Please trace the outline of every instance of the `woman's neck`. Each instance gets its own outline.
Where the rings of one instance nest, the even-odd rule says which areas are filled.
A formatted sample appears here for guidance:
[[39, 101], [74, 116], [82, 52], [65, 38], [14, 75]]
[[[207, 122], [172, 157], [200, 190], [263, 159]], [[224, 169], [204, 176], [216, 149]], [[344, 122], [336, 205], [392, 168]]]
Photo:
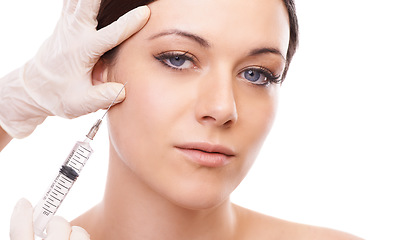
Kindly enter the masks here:
[[85, 228], [91, 234], [91, 240], [103, 240], [107, 239], [130, 240], [140, 239], [145, 240], [169, 240], [188, 239], [192, 240], [199, 239], [231, 239], [235, 235], [236, 223], [236, 214], [233, 206], [228, 199], [218, 206], [211, 209], [201, 210], [192, 210], [181, 207], [164, 198], [144, 183], [120, 160], [111, 148], [110, 160], [107, 183], [104, 198], [101, 203], [73, 222]]

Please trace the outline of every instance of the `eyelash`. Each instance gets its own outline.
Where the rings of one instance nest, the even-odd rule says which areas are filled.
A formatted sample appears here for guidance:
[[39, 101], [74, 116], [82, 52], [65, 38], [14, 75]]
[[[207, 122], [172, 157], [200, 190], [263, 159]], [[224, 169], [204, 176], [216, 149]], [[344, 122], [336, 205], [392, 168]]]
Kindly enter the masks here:
[[[185, 68], [181, 68], [174, 66], [170, 63], [170, 64], [166, 62], [167, 60], [169, 61], [174, 58], [174, 59], [179, 58], [184, 59], [182, 60], [192, 62], [193, 66], [192, 68], [196, 69], [197, 68], [197, 64], [196, 63], [198, 62], [194, 56], [188, 53], [188, 51], [185, 52], [163, 52], [159, 54], [154, 56], [154, 58], [161, 62], [163, 64], [167, 67], [171, 68], [175, 70], [181, 70], [179, 71], [185, 70]], [[182, 63], [184, 64], [186, 62]]]
[[250, 71], [254, 71], [259, 73], [259, 74], [264, 76], [264, 78], [263, 82], [259, 83], [255, 83], [245, 78], [245, 79], [255, 85], [264, 86], [268, 86], [271, 84], [277, 84], [281, 83], [282, 80], [281, 75], [276, 75], [276, 76], [268, 69], [264, 67], [260, 66], [256, 66], [254, 67], [249, 67], [242, 70], [239, 74], [239, 75], [243, 75], [245, 72]]
[[[167, 67], [172, 69], [182, 71], [188, 68], [182, 68], [174, 66], [172, 63], [168, 63], [165, 61], [169, 61], [174, 58], [174, 60], [178, 61], [177, 58], [184, 60], [184, 63], [182, 63], [183, 66], [187, 60], [193, 65], [192, 68], [195, 69], [197, 68], [197, 61], [195, 57], [187, 51], [186, 52], [172, 51], [167, 52], [163, 52], [154, 56], [154, 58], [163, 64]], [[248, 71], [256, 72], [264, 76], [265, 80], [260, 83], [255, 83], [247, 79], [245, 80], [251, 83], [258, 86], [263, 86], [267, 87], [271, 84], [278, 84], [282, 82], [281, 75], [275, 76], [271, 71], [264, 67], [260, 66], [256, 66], [254, 67], [250, 67], [246, 68], [239, 72], [239, 77], [243, 74]]]

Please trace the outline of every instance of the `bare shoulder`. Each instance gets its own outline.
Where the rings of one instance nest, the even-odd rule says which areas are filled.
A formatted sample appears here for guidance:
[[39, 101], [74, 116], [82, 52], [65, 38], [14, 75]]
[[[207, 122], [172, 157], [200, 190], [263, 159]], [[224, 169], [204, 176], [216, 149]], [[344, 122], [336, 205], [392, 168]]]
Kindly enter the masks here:
[[331, 229], [296, 223], [287, 221], [255, 212], [235, 205], [235, 208], [237, 213], [238, 237], [237, 239], [246, 239], [255, 240], [259, 239], [264, 240], [328, 240], [361, 240], [361, 238], [355, 236], [347, 233]]
[[348, 233], [332, 229], [313, 226], [301, 224], [296, 224], [299, 232], [302, 232], [302, 238], [299, 239], [313, 239], [332, 240], [363, 240], [363, 239]]

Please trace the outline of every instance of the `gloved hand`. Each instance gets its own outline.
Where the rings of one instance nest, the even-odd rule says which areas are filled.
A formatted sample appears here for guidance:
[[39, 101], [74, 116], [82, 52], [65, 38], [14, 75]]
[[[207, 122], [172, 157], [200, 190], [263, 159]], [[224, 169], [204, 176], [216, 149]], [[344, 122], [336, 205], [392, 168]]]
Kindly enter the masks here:
[[[11, 219], [10, 226], [10, 240], [34, 240], [33, 221], [33, 210], [32, 206], [29, 201], [25, 199], [21, 199], [16, 205], [13, 212]], [[90, 238], [89, 234], [81, 227], [73, 226], [71, 227], [69, 223], [63, 218], [58, 216], [54, 216], [50, 221], [47, 226], [47, 235], [46, 240], [89, 240]]]
[[[62, 15], [51, 37], [45, 41], [35, 56], [22, 67], [0, 79], [0, 125], [11, 137], [20, 138], [28, 136], [36, 127], [44, 121], [47, 116], [55, 115], [67, 118], [73, 118], [108, 107], [122, 88], [122, 84], [116, 83], [106, 83], [94, 86], [92, 84], [92, 69], [100, 57], [109, 50], [118, 45], [143, 27], [148, 20], [150, 12], [148, 7], [144, 6], [133, 10], [126, 14], [110, 25], [97, 31], [96, 29], [97, 23], [96, 18], [101, 0], [64, 0]], [[116, 103], [123, 101], [125, 95], [123, 91], [117, 99]]]

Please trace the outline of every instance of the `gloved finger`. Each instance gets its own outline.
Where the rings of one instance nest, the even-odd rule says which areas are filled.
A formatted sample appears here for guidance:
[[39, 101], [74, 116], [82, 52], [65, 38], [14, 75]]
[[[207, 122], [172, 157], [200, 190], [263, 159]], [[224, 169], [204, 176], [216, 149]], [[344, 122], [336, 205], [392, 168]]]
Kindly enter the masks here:
[[33, 221], [33, 210], [32, 206], [29, 201], [23, 198], [18, 201], [15, 207], [11, 217], [10, 228], [10, 240], [34, 240]]
[[69, 240], [70, 238], [71, 231], [71, 227], [69, 223], [63, 218], [59, 216], [54, 216], [49, 222], [46, 229], [47, 233], [47, 235], [46, 240]]
[[124, 15], [110, 25], [99, 30], [97, 35], [95, 44], [91, 43], [92, 52], [97, 54], [99, 56], [103, 55], [106, 52], [118, 45], [124, 41], [132, 35], [140, 30], [146, 23], [150, 15], [150, 9], [146, 6], [142, 6], [134, 9]]
[[90, 240], [90, 236], [83, 228], [76, 226], [72, 226], [72, 231], [70, 236], [70, 240]]
[[80, 0], [79, 8], [77, 9], [76, 10], [76, 17], [80, 19], [85, 19], [90, 22], [94, 24], [95, 22], [95, 26], [92, 27], [96, 27], [97, 24], [96, 19], [101, 2], [101, 0]]
[[107, 109], [116, 97], [115, 104], [122, 102], [125, 98], [125, 89], [123, 89], [123, 84], [112, 82], [107, 83], [99, 84], [89, 89], [89, 91], [84, 100], [85, 104], [81, 107], [84, 107], [86, 112], [94, 112], [100, 109]]
[[64, 0], [63, 3], [63, 11], [69, 14], [73, 14], [75, 11], [76, 7], [78, 4], [79, 0]]

